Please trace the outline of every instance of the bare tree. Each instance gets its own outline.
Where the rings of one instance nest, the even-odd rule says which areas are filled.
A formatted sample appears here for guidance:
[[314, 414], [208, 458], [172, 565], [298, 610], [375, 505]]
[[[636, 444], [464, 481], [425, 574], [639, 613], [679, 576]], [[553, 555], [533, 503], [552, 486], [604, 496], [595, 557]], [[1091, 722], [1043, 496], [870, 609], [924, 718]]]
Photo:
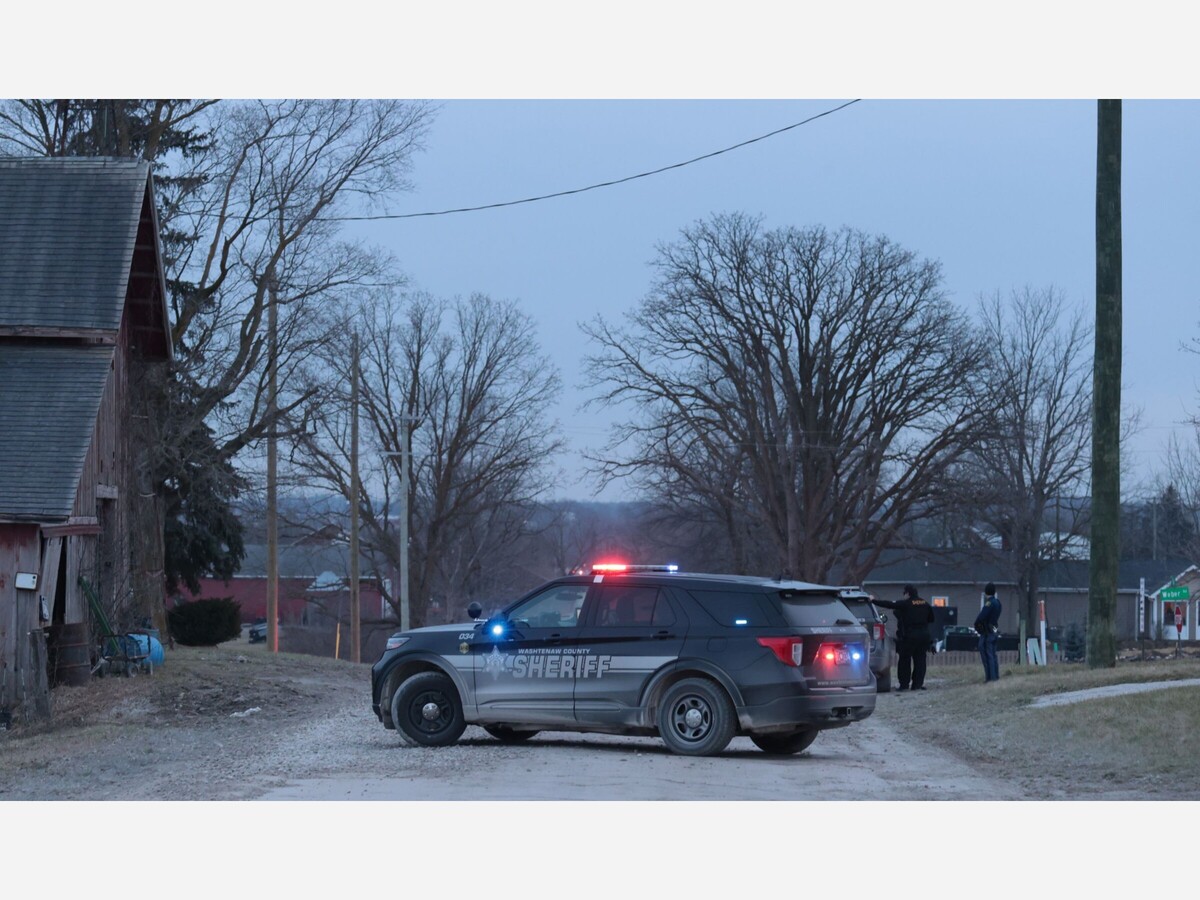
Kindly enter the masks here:
[[[1060, 558], [1073, 540], [1087, 534], [1086, 510], [1070, 504], [1063, 512], [1061, 500], [1085, 495], [1090, 462], [1091, 422], [1091, 333], [1081, 313], [1066, 314], [1064, 297], [1054, 289], [1013, 291], [1006, 302], [998, 293], [980, 301], [981, 327], [989, 348], [986, 382], [991, 402], [991, 423], [962, 461], [955, 479], [963, 486], [965, 505], [975, 523], [1000, 540], [994, 556], [1008, 566], [1023, 595], [1023, 616], [1027, 622], [1036, 621], [1039, 574], [1044, 563]], [[1052, 502], [1054, 506], [1053, 527], [1047, 527]]]
[[1154, 503], [1156, 520], [1161, 517], [1161, 523], [1155, 520], [1153, 535], [1154, 557], [1174, 555], [1200, 559], [1200, 424], [1186, 440], [1181, 440], [1173, 435], [1168, 442], [1165, 458], [1165, 477], [1160, 484], [1156, 497], [1149, 502]]
[[314, 312], [365, 285], [399, 281], [386, 257], [338, 238], [340, 224], [335, 218], [356, 203], [376, 201], [408, 186], [404, 177], [427, 132], [431, 109], [424, 103], [393, 101], [295, 100], [270, 103], [259, 101], [220, 107], [209, 126], [216, 142], [211, 153], [189, 164], [196, 178], [208, 187], [181, 200], [172, 217], [173, 226], [194, 236], [189, 253], [179, 261], [173, 303], [173, 339], [182, 352], [178, 375], [192, 386], [192, 416], [220, 423], [222, 445], [230, 456], [274, 427], [265, 410], [265, 316], [273, 283], [281, 306], [279, 380], [292, 388], [277, 414], [285, 420], [314, 393], [298, 368], [323, 337], [324, 321], [312, 330]]
[[724, 502], [763, 526], [782, 572], [813, 580], [860, 580], [874, 565], [899, 528], [940, 500], [944, 472], [972, 441], [980, 419], [971, 388], [984, 352], [968, 321], [941, 294], [939, 268], [886, 240], [846, 229], [831, 233], [822, 228], [763, 230], [756, 218], [724, 214], [685, 230], [679, 243], [659, 247], [654, 288], [620, 329], [598, 318], [583, 328], [600, 348], [588, 361], [591, 384], [599, 404], [638, 402], [645, 414], [618, 429], [598, 468], [606, 478], [637, 471], [671, 483], [718, 510]]
[[[237, 529], [228, 508], [241, 489], [241, 477], [232, 464], [269, 433], [286, 433], [304, 420], [319, 390], [309, 362], [330, 334], [329, 310], [359, 288], [401, 282], [388, 257], [341, 238], [339, 217], [385, 201], [408, 186], [406, 176], [432, 122], [432, 106], [420, 101], [333, 100], [266, 101], [90, 100], [11, 101], [0, 106], [0, 146], [10, 152], [58, 155], [128, 155], [150, 160], [154, 166], [170, 299], [175, 363], [170, 373], [149, 373], [140, 382], [148, 429], [136, 442], [144, 457], [137, 493], [157, 495], [158, 511], [138, 516], [136, 546], [161, 546], [164, 516], [182, 521], [185, 532], [209, 527], [212, 540], [191, 541], [192, 546], [216, 547]], [[277, 364], [282, 393], [274, 408], [267, 408], [267, 310], [273, 294], [279, 316]], [[193, 502], [181, 486], [202, 484], [215, 493], [215, 502]], [[179, 478], [188, 469], [209, 473], [202, 481]], [[162, 592], [147, 583], [137, 593], [150, 600]], [[209, 510], [215, 518], [204, 523], [196, 511]], [[204, 559], [198, 568], [213, 569], [214, 559]]]
[[[559, 388], [559, 377], [536, 343], [533, 321], [511, 302], [494, 301], [481, 295], [449, 303], [416, 293], [396, 301], [384, 296], [366, 304], [348, 326], [360, 331], [362, 415], [365, 421], [362, 452], [363, 488], [359, 498], [363, 550], [376, 561], [376, 571], [400, 572], [400, 552], [395, 522], [405, 505], [393, 493], [401, 481], [399, 451], [406, 434], [411, 444], [412, 475], [407, 506], [410, 517], [410, 580], [414, 625], [426, 621], [431, 606], [488, 595], [511, 578], [505, 553], [524, 532], [536, 499], [554, 482], [548, 461], [562, 446], [546, 414]], [[297, 444], [294, 463], [311, 483], [349, 497], [348, 367], [353, 364], [346, 345], [332, 343], [322, 357], [329, 370], [324, 405]], [[399, 614], [396, 584], [387, 597]]]

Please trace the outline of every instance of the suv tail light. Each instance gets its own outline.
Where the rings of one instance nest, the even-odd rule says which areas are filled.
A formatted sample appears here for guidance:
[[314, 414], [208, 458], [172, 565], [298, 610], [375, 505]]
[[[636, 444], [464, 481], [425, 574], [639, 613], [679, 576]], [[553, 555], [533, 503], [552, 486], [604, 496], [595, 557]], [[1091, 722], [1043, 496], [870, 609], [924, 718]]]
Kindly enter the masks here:
[[787, 665], [800, 667], [803, 654], [803, 637], [758, 637], [756, 642], [772, 651], [780, 661]]
[[875, 635], [875, 639], [880, 642], [884, 641], [886, 636], [885, 629], [885, 625], [882, 623], [875, 623], [874, 627]]

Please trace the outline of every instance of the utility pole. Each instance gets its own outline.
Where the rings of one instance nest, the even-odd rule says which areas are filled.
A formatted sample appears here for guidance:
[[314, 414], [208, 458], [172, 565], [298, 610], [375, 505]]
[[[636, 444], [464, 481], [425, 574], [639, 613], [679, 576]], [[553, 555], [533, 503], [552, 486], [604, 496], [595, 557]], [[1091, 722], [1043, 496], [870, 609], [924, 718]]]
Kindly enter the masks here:
[[268, 543], [267, 566], [267, 643], [271, 653], [278, 653], [278, 543], [277, 520], [277, 439], [276, 435], [277, 387], [277, 287], [274, 264], [268, 272], [269, 286], [268, 311], [268, 398], [266, 414], [268, 426], [267, 485], [267, 518]]
[[1090, 578], [1087, 629], [1087, 663], [1089, 668], [1114, 667], [1117, 658], [1114, 623], [1118, 578], [1120, 486], [1120, 427], [1122, 342], [1122, 256], [1121, 185], [1122, 101], [1098, 100], [1097, 113], [1096, 244], [1096, 302], [1091, 483], [1092, 505], [1090, 551]]
[[401, 630], [406, 632], [410, 627], [409, 564], [409, 446], [411, 431], [411, 419], [406, 416], [403, 421], [401, 452], [401, 482], [402, 504], [401, 529], [401, 579], [400, 594], [401, 616]]
[[408, 630], [410, 626], [409, 569], [409, 445], [411, 433], [412, 417], [402, 416], [400, 420], [402, 428], [401, 439], [401, 449], [397, 451], [387, 451], [383, 455], [389, 457], [399, 456], [401, 460], [401, 504], [400, 541], [400, 624], [401, 630]]
[[352, 340], [351, 434], [350, 545], [350, 604], [351, 660], [356, 663], [361, 662], [360, 616], [359, 509], [360, 478], [359, 471], [359, 345], [357, 332]]

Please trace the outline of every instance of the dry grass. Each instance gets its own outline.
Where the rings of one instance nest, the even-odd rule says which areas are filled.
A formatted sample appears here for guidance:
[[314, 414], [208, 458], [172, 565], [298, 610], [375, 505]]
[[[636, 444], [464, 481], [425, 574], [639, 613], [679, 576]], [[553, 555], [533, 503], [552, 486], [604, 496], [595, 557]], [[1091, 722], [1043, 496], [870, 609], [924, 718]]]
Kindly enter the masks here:
[[1182, 659], [1120, 663], [1115, 669], [1089, 669], [1082, 665], [1062, 664], [1045, 667], [1002, 666], [1001, 681], [983, 685], [981, 666], [947, 666], [929, 670], [928, 691], [905, 695], [876, 709], [930, 742], [954, 751], [998, 777], [1010, 778], [1025, 786], [1031, 796], [1049, 799], [1083, 799], [1101, 794], [1200, 799], [1200, 755], [1189, 748], [1200, 729], [1200, 687], [1182, 687], [1038, 708], [1030, 706], [1037, 697], [1117, 684], [1200, 678], [1200, 660]]

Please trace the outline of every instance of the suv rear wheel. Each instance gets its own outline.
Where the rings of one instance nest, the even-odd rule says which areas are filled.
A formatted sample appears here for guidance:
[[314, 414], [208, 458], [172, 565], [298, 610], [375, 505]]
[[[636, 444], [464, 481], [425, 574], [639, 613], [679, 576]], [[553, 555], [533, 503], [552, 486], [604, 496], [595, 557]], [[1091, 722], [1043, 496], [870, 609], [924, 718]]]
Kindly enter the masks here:
[[788, 733], [778, 734], [750, 735], [752, 742], [764, 752], [775, 755], [789, 755], [801, 752], [811, 745], [819, 733], [819, 729], [811, 728]]
[[887, 693], [891, 691], [891, 684], [892, 678], [890, 668], [877, 675], [877, 693]]
[[736, 730], [735, 709], [725, 691], [715, 683], [701, 678], [689, 678], [681, 681], [667, 689], [659, 706], [657, 720], [660, 736], [671, 751], [684, 755], [717, 755], [727, 747]]
[[501, 742], [508, 743], [518, 743], [526, 741], [538, 733], [537, 731], [521, 731], [505, 726], [484, 726], [485, 732]]
[[442, 746], [454, 744], [462, 734], [466, 726], [461, 701], [451, 679], [440, 672], [421, 672], [411, 676], [402, 683], [393, 695], [391, 706], [392, 719], [398, 733], [405, 742], [415, 746]]

